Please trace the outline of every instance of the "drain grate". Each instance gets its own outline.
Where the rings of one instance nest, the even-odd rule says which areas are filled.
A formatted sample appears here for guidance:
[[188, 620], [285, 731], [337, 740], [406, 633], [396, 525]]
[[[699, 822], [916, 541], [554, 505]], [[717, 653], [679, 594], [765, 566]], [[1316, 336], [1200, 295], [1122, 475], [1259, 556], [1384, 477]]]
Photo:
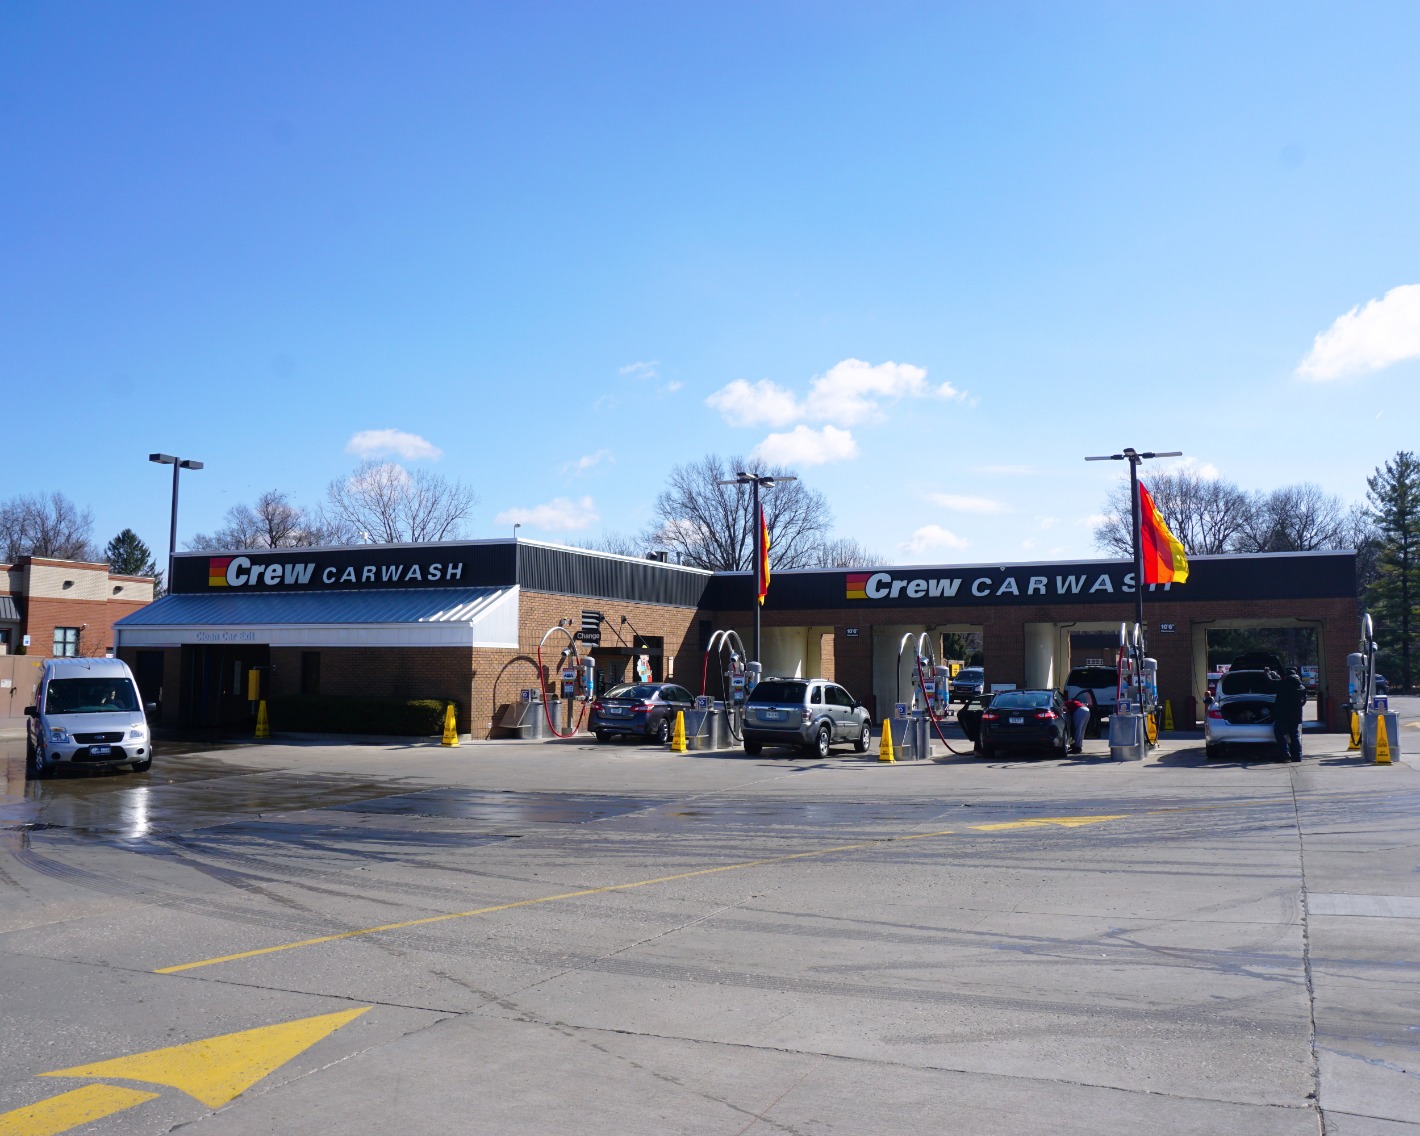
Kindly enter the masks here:
[[65, 826], [46, 822], [28, 822], [23, 824], [11, 826], [4, 826], [0, 831], [17, 831], [21, 832], [40, 831], [63, 828]]

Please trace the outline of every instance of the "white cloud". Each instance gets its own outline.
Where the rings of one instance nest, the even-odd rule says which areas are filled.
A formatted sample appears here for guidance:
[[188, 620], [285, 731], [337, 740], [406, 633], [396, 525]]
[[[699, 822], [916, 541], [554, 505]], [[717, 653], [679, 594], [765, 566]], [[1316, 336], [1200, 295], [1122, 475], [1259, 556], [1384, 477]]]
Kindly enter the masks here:
[[442, 457], [442, 450], [418, 435], [394, 429], [362, 430], [353, 435], [346, 445], [346, 451], [367, 460], [379, 457], [396, 455], [407, 460], [436, 460]]
[[659, 361], [654, 359], [649, 361], [638, 361], [619, 368], [617, 373], [642, 380], [651, 380], [659, 377]]
[[858, 446], [851, 433], [829, 425], [817, 430], [800, 424], [792, 431], [785, 433], [771, 433], [752, 451], [751, 456], [767, 464], [812, 466], [854, 458], [858, 455]]
[[1420, 283], [1393, 288], [1380, 299], [1374, 299], [1338, 317], [1327, 330], [1317, 335], [1310, 351], [1297, 367], [1297, 377], [1320, 381], [1350, 378], [1376, 371], [1405, 360], [1420, 357]]
[[946, 381], [934, 387], [928, 384], [924, 368], [890, 361], [875, 365], [850, 357], [810, 380], [808, 392], [802, 397], [766, 378], [752, 384], [739, 378], [707, 397], [706, 404], [722, 413], [729, 424], [743, 426], [764, 424], [781, 426], [803, 421], [820, 421], [847, 427], [880, 417], [883, 405], [907, 398], [919, 399], [932, 398], [969, 402], [969, 396]]
[[682, 381], [678, 380], [671, 380], [666, 383], [664, 388], [667, 393], [673, 393], [680, 390], [684, 385]]
[[929, 493], [926, 498], [932, 503], [951, 511], [977, 513], [999, 513], [1005, 511], [1005, 505], [990, 498], [942, 493]]
[[919, 556], [940, 549], [960, 550], [966, 548], [969, 542], [937, 524], [929, 524], [915, 530], [909, 540], [898, 545], [899, 550], [914, 556]]
[[[1210, 462], [1200, 462], [1198, 458], [1189, 455], [1175, 462], [1166, 464], [1163, 468], [1169, 472], [1193, 474], [1204, 480], [1217, 480], [1220, 476], [1220, 472], [1217, 466]], [[1145, 463], [1141, 468], [1140, 478], [1147, 483], [1149, 466]], [[1120, 475], [1127, 477], [1127, 466]]]
[[499, 513], [493, 523], [504, 526], [518, 524], [553, 532], [561, 532], [585, 529], [600, 519], [592, 498], [588, 496], [578, 501], [560, 497], [546, 503], [530, 507], [514, 507]]
[[586, 473], [602, 463], [615, 464], [615, 459], [612, 451], [605, 449], [600, 449], [593, 453], [584, 455], [574, 461], [563, 464], [562, 469], [564, 474], [575, 476]]
[[1048, 531], [1057, 526], [1060, 522], [1060, 518], [1052, 516], [1048, 516], [1038, 518], [1039, 528], [1043, 531]]
[[705, 401], [711, 408], [719, 411], [730, 424], [738, 426], [770, 425], [775, 426], [787, 425], [805, 416], [802, 409], [791, 392], [766, 379], [753, 384], [738, 378], [709, 396]]
[[1088, 515], [1083, 519], [1082, 524], [1092, 530], [1107, 522], [1110, 518], [1107, 514], [1097, 513]]

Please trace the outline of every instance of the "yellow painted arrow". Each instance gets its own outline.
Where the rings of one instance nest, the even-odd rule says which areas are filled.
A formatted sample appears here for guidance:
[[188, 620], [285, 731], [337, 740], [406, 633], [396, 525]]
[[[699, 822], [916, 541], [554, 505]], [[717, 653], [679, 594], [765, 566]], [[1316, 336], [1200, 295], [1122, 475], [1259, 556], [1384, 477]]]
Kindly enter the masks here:
[[1033, 818], [1019, 821], [970, 826], [976, 830], [989, 831], [1053, 825], [1067, 827], [1076, 827], [1104, 822], [1124, 818], [1124, 814], [1114, 815], [1062, 817], [1050, 818]]
[[143, 1053], [42, 1074], [48, 1077], [88, 1077], [135, 1081], [174, 1087], [212, 1108], [220, 1108], [294, 1057], [371, 1008], [364, 1007], [228, 1034]]
[[0, 1115], [0, 1136], [54, 1136], [67, 1130], [97, 1121], [115, 1113], [156, 1098], [159, 1094], [103, 1084], [82, 1087]]

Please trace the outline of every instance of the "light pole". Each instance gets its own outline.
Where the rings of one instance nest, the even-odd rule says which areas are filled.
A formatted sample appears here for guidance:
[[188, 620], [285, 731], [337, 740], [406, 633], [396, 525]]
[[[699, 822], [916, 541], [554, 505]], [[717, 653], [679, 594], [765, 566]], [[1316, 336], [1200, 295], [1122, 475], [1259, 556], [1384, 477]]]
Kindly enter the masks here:
[[171, 506], [169, 554], [168, 563], [167, 590], [171, 595], [174, 585], [173, 574], [177, 532], [177, 524], [179, 489], [179, 474], [181, 469], [199, 470], [204, 468], [204, 462], [187, 459], [181, 459], [172, 455], [156, 453], [149, 455], [149, 461], [158, 464], [173, 466], [173, 476]]
[[1140, 507], [1139, 503], [1138, 466], [1144, 460], [1182, 456], [1182, 452], [1139, 452], [1131, 448], [1125, 448], [1122, 453], [1103, 456], [1085, 457], [1086, 461], [1112, 460], [1129, 462], [1130, 472], [1131, 528], [1135, 581], [1136, 609], [1136, 625], [1138, 629], [1140, 665], [1145, 651], [1143, 639], [1144, 633], [1143, 602], [1143, 569]]
[[518, 532], [521, 527], [521, 523], [514, 523], [513, 528], [513, 534], [515, 542], [517, 541], [518, 537]]
[[[777, 482], [797, 481], [797, 476], [771, 476], [738, 471], [733, 480], [719, 481], [719, 485], [750, 485], [752, 490], [752, 522], [754, 538], [754, 568], [756, 583], [765, 557], [765, 550], [762, 545], [764, 535], [764, 527], [761, 523], [760, 490], [772, 488]], [[754, 600], [753, 658], [754, 662], [761, 662], [761, 605], [756, 589]]]

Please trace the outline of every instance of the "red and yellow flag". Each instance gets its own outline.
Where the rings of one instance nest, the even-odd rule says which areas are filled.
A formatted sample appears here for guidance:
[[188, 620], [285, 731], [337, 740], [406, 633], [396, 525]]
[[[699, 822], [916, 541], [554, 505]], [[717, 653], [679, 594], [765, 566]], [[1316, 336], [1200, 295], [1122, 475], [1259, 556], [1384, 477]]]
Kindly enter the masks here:
[[1187, 581], [1189, 570], [1184, 547], [1167, 526], [1161, 513], [1144, 484], [1139, 482], [1140, 534], [1142, 556], [1143, 584], [1183, 583]]
[[770, 580], [769, 551], [769, 533], [766, 522], [763, 508], [761, 506], [759, 519], [760, 531], [760, 554], [759, 561], [756, 567], [757, 575], [757, 596], [760, 606], [764, 604]]

